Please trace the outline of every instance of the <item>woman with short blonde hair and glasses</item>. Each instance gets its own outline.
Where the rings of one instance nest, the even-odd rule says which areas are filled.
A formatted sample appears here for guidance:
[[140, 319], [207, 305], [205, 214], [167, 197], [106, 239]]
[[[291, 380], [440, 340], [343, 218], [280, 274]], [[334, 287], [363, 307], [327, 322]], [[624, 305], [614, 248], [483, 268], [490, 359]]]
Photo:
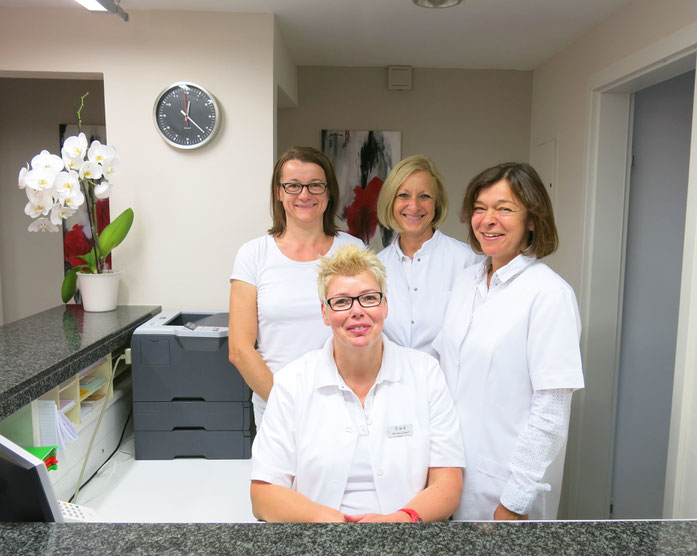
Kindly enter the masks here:
[[424, 353], [394, 344], [381, 333], [388, 308], [384, 268], [373, 253], [350, 244], [320, 261], [318, 282], [321, 306], [316, 308], [333, 334], [321, 349], [310, 352], [277, 373], [262, 427], [253, 445], [251, 495], [254, 514], [265, 521], [378, 522], [405, 522], [446, 520], [458, 505], [462, 486], [463, 446], [453, 402], [436, 359]]

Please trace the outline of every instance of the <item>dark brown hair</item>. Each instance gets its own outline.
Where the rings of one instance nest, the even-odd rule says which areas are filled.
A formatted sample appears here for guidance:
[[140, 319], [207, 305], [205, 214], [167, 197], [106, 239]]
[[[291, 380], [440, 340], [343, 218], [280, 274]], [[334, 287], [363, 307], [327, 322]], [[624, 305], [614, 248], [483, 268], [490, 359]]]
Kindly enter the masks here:
[[485, 189], [504, 179], [508, 183], [514, 196], [526, 209], [528, 216], [528, 221], [533, 223], [533, 230], [529, 232], [528, 245], [525, 253], [539, 258], [552, 254], [558, 247], [558, 238], [551, 201], [546, 189], [539, 176], [533, 167], [525, 163], [510, 162], [500, 164], [484, 170], [472, 179], [467, 187], [460, 215], [461, 221], [467, 224], [469, 233], [469, 243], [475, 252], [482, 253], [482, 248], [472, 229], [471, 221], [475, 203], [481, 190]]
[[284, 164], [289, 161], [294, 160], [309, 163], [313, 163], [321, 167], [325, 174], [327, 185], [328, 204], [323, 216], [323, 225], [324, 233], [328, 236], [334, 236], [339, 232], [335, 222], [335, 217], [339, 195], [338, 184], [332, 164], [325, 154], [312, 147], [294, 147], [281, 155], [274, 167], [271, 183], [271, 206], [273, 225], [267, 232], [275, 237], [281, 234], [286, 230], [286, 215], [282, 203], [278, 198], [277, 192], [280, 190], [281, 176]]

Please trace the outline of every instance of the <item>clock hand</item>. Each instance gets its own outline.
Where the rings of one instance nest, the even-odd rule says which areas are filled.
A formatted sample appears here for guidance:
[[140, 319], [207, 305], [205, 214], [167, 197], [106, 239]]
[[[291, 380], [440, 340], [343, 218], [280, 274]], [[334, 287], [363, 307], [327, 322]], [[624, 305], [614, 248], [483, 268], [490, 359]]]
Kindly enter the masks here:
[[183, 110], [179, 111], [185, 116], [186, 116], [191, 123], [199, 129], [202, 133], [206, 133], [205, 130], [200, 127], [194, 120], [187, 116], [187, 113]]
[[184, 92], [184, 102], [186, 109], [186, 113], [184, 114], [185, 118], [185, 125], [189, 125], [189, 118], [188, 113], [189, 115], [190, 102], [187, 102], [187, 99], [186, 92]]

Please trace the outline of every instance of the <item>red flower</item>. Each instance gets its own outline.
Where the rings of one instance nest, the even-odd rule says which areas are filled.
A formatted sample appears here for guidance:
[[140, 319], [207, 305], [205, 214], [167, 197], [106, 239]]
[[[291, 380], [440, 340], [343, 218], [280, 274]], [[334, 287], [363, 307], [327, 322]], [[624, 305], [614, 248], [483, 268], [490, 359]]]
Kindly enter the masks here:
[[359, 185], [354, 188], [354, 199], [351, 205], [346, 206], [345, 210], [346, 218], [350, 234], [363, 240], [367, 245], [375, 233], [378, 225], [377, 210], [377, 199], [383, 183], [382, 179], [376, 176], [367, 185], [366, 189], [362, 189]]
[[85, 264], [83, 260], [76, 257], [78, 255], [83, 255], [89, 252], [92, 247], [92, 242], [87, 239], [83, 231], [83, 226], [76, 224], [73, 228], [66, 233], [64, 239], [64, 257], [73, 267], [77, 266], [81, 266]]

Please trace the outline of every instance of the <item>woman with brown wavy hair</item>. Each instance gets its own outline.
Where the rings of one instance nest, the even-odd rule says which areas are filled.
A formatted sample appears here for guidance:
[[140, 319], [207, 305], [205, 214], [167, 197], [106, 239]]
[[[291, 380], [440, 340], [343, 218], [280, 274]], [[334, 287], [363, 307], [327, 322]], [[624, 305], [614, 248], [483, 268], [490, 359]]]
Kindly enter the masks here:
[[442, 329], [434, 342], [459, 416], [465, 448], [467, 467], [460, 505], [453, 517], [468, 520], [555, 519], [559, 500], [572, 393], [584, 385], [579, 347], [580, 318], [573, 288], [539, 259], [554, 252], [558, 242], [551, 201], [535, 169], [524, 163], [504, 163], [485, 170], [469, 182], [460, 217], [469, 226], [469, 242], [475, 252], [486, 254], [486, 260], [465, 270], [454, 285]]
[[310, 147], [295, 147], [282, 155], [275, 164], [271, 182], [271, 207], [274, 223], [267, 234], [243, 244], [237, 253], [230, 281], [229, 357], [253, 391], [254, 412], [257, 428], [261, 423], [264, 407], [273, 383], [273, 373], [310, 350], [322, 347], [329, 334], [317, 309], [319, 301], [315, 287], [317, 276], [316, 265], [319, 258], [347, 243], [364, 244], [359, 240], [336, 229], [335, 216], [339, 194], [337, 181], [330, 161], [322, 152]]

